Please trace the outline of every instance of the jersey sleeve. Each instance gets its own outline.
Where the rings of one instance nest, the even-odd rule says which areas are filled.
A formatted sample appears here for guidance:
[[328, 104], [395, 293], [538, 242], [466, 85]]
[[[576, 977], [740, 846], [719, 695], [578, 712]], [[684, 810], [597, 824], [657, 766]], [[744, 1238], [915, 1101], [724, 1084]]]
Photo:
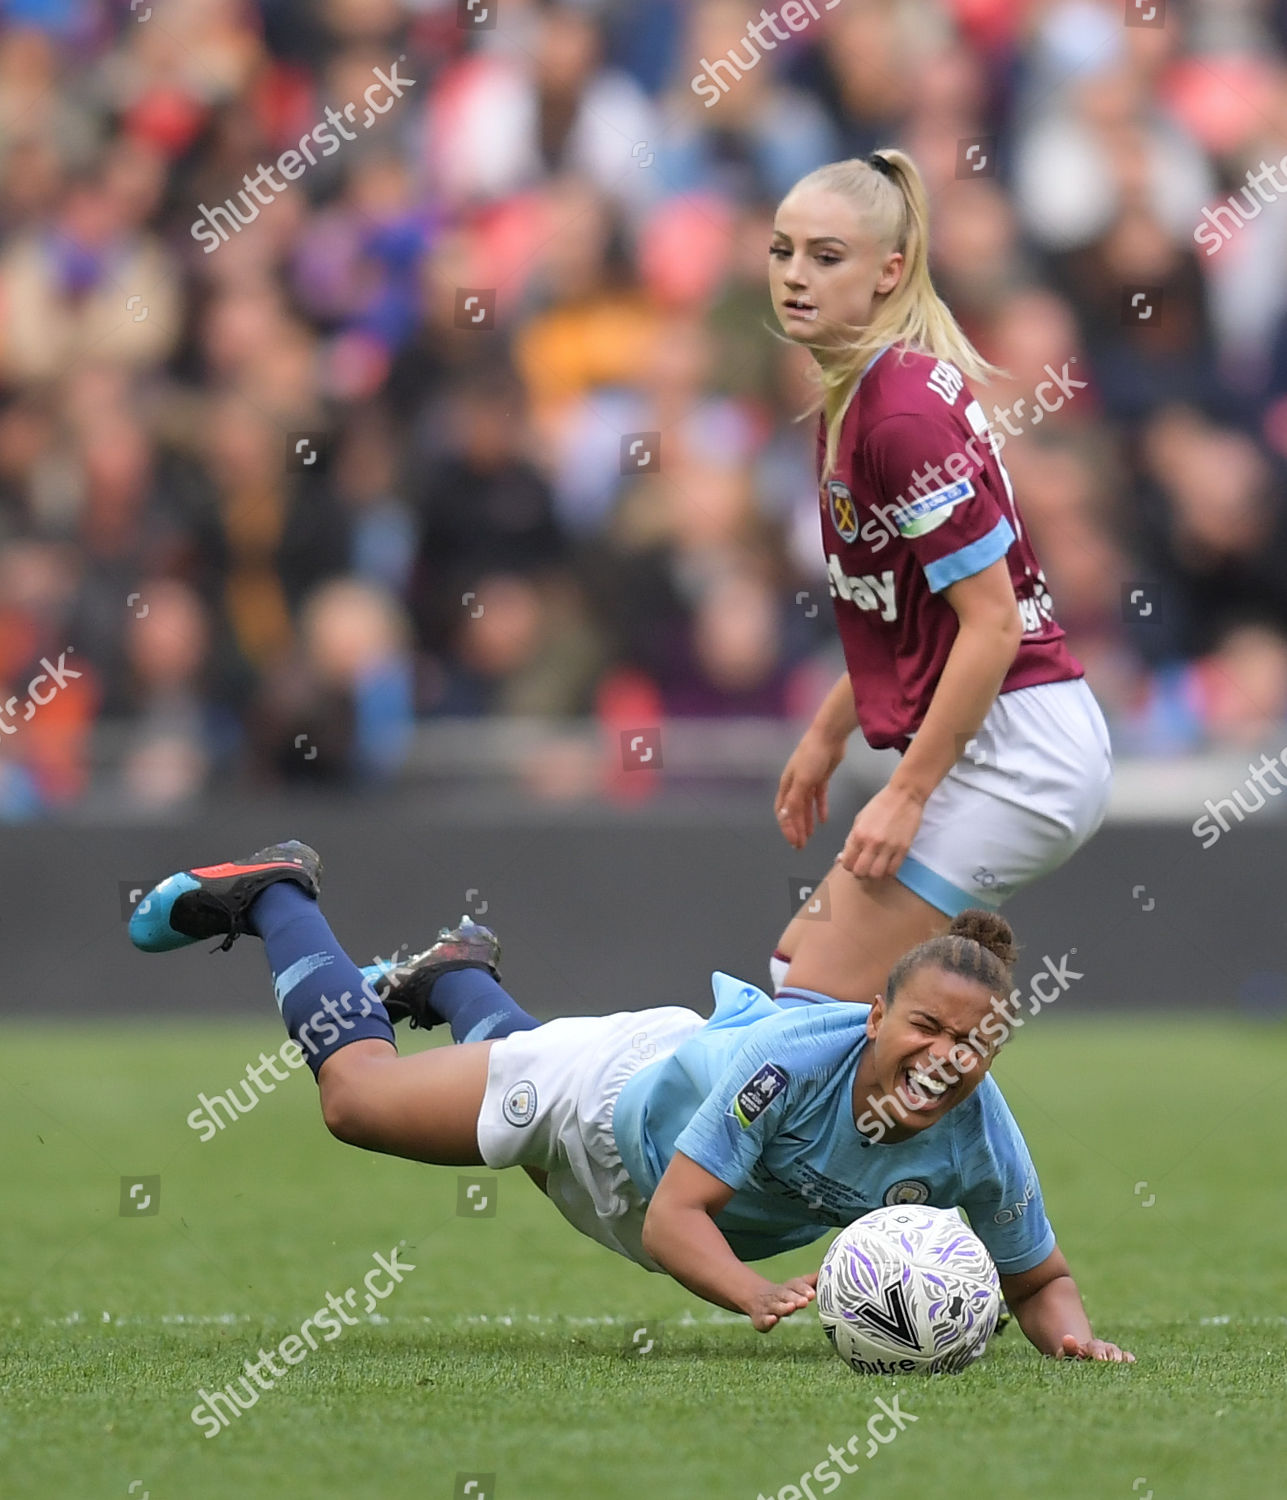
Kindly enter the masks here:
[[961, 1201], [972, 1226], [1002, 1275], [1020, 1274], [1046, 1260], [1055, 1247], [1055, 1237], [1045, 1213], [1041, 1189], [1027, 1145], [999, 1090], [993, 1086], [982, 1099], [981, 1127], [962, 1163], [964, 1181]]
[[725, 1068], [675, 1140], [675, 1150], [684, 1154], [735, 1191], [745, 1186], [765, 1146], [779, 1128], [801, 1086], [792, 1076], [792, 1050], [776, 1029], [770, 1035], [750, 1038], [733, 1053]]
[[1005, 556], [1016, 535], [1011, 522], [996, 499], [986, 465], [989, 454], [985, 438], [965, 431], [939, 402], [941, 410], [891, 415], [875, 423], [864, 442], [865, 457], [874, 486], [881, 494], [885, 523], [913, 550], [932, 592], [939, 592], [962, 579], [974, 575]]

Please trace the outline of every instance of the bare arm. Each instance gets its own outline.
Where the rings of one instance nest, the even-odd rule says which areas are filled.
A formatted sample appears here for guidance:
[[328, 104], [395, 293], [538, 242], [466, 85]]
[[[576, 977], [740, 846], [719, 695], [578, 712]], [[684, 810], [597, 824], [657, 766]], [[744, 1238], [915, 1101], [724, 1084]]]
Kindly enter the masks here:
[[1057, 1247], [1038, 1265], [1023, 1273], [1000, 1277], [1003, 1294], [1028, 1339], [1044, 1354], [1058, 1358], [1071, 1358], [1116, 1362], [1134, 1362], [1134, 1355], [1109, 1342], [1095, 1338], [1078, 1290], [1062, 1252]]
[[818, 710], [783, 771], [775, 799], [777, 818], [782, 834], [793, 847], [802, 849], [815, 829], [815, 809], [819, 821], [827, 821], [827, 788], [830, 777], [843, 757], [848, 738], [857, 727], [857, 714], [849, 676], [846, 672], [837, 681]]
[[842, 745], [858, 726], [856, 707], [849, 675], [846, 671], [835, 683], [815, 715], [808, 732], [830, 742], [838, 742]]
[[1023, 630], [1005, 559], [999, 559], [985, 569], [948, 587], [944, 595], [958, 616], [959, 628], [920, 728], [887, 783], [858, 813], [839, 862], [858, 877], [880, 878], [895, 873], [915, 838], [924, 804], [957, 759], [990, 710], [1020, 645]]
[[733, 1196], [733, 1189], [683, 1154], [676, 1151], [648, 1205], [642, 1234], [643, 1246], [657, 1263], [695, 1294], [712, 1303], [748, 1315], [757, 1331], [766, 1332], [781, 1319], [814, 1300], [815, 1273], [777, 1285], [739, 1260], [713, 1219]]
[[994, 702], [1022, 640], [1022, 627], [1006, 561], [1003, 557], [979, 573], [951, 584], [943, 595], [958, 616], [959, 628], [924, 720], [890, 780], [890, 786], [905, 790], [923, 803], [959, 757], [966, 741], [976, 733]]

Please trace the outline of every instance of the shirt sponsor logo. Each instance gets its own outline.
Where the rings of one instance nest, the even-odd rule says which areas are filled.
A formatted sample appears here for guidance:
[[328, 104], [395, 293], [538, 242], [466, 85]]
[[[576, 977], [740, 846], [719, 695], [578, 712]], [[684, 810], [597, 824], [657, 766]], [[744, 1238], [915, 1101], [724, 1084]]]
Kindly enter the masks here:
[[962, 479], [897, 506], [892, 514], [899, 533], [903, 538], [915, 538], [926, 534], [946, 522], [956, 507], [976, 494], [970, 479]]
[[772, 1064], [764, 1064], [738, 1092], [727, 1112], [735, 1118], [744, 1129], [749, 1127], [755, 1120], [788, 1085], [788, 1076], [783, 1070]]
[[510, 1088], [504, 1097], [502, 1105], [502, 1112], [507, 1122], [516, 1127], [524, 1127], [530, 1124], [535, 1117], [537, 1109], [537, 1094], [534, 1083], [529, 1080], [521, 1080]]
[[993, 1216], [994, 1223], [998, 1225], [1005, 1225], [1019, 1220], [1023, 1215], [1035, 1197], [1036, 1187], [1034, 1178], [1029, 1178], [1025, 1184], [1023, 1195], [1012, 1205], [1002, 1209]]
[[845, 575], [837, 554], [830, 553], [827, 568], [831, 596], [842, 598], [864, 611], [878, 611], [883, 621], [897, 620], [898, 608], [895, 592], [895, 575], [892, 569], [884, 570], [881, 574]]
[[826, 485], [827, 500], [832, 522], [842, 539], [852, 543], [857, 537], [859, 529], [857, 509], [850, 491], [843, 482], [836, 480], [829, 480]]

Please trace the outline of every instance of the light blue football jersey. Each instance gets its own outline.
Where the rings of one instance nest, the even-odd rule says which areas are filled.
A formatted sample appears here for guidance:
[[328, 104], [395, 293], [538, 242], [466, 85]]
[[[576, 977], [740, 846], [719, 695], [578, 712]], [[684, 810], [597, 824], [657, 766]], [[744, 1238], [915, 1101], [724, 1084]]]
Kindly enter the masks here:
[[628, 1081], [615, 1106], [613, 1129], [624, 1165], [645, 1199], [651, 1196], [675, 1150], [683, 1153], [736, 1191], [716, 1220], [738, 1257], [752, 1261], [809, 1243], [834, 1226], [844, 1226], [882, 1204], [915, 1203], [963, 1209], [1002, 1274], [1028, 1271], [1051, 1254], [1055, 1241], [1028, 1149], [998, 1087], [990, 1076], [933, 1126], [904, 1141], [876, 1143], [865, 1138], [855, 1124], [851, 1097], [870, 1007], [838, 1002], [781, 1007], [751, 984], [716, 972], [712, 981], [717, 1006], [710, 1020], [670, 1056], [644, 1067]]

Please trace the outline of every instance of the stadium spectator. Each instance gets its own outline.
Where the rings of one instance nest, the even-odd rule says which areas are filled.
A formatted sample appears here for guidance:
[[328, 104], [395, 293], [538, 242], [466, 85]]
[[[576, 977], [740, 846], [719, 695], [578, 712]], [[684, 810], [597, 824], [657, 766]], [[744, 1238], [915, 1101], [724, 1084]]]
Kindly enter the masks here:
[[307, 595], [301, 613], [298, 644], [267, 673], [255, 717], [253, 760], [257, 775], [277, 782], [325, 782], [335, 785], [361, 785], [383, 782], [398, 772], [408, 752], [414, 705], [413, 667], [409, 650], [410, 627], [404, 613], [386, 592], [351, 579], [332, 579]]
[[[750, 0], [663, 0], [646, 7], [512, 0], [497, 26], [468, 32], [449, 5], [172, 0], [163, 27], [102, 7], [24, 7], [0, 35], [0, 80], [8, 123], [0, 143], [0, 678], [22, 693], [40, 657], [72, 645], [85, 676], [0, 746], [0, 808], [22, 817], [88, 794], [94, 726], [127, 725], [106, 781], [152, 803], [180, 802], [240, 762], [286, 776], [378, 780], [400, 761], [409, 714], [584, 716], [628, 700], [661, 715], [797, 712], [827, 648], [812, 452], [803, 365], [769, 329], [765, 268], [772, 207], [786, 187], [822, 161], [896, 142], [916, 155], [932, 193], [934, 276], [968, 335], [1008, 373], [978, 394], [986, 413], [1026, 403], [1004, 452], [1090, 679], [1131, 743], [1167, 751], [1245, 737], [1276, 711], [1275, 661], [1287, 628], [1287, 557], [1281, 466], [1287, 458], [1287, 194], [1255, 199], [1248, 175], [1287, 156], [1277, 105], [1287, 78], [1287, 12], [1281, 4], [1173, 6], [1165, 27], [1124, 26], [1117, 0], [847, 0], [769, 48]], [[194, 225], [293, 150], [303, 165], [233, 231], [202, 244]], [[571, 748], [528, 778], [545, 795], [569, 795], [596, 780]], [[364, 125], [364, 90], [395, 62], [409, 86]], [[1121, 588], [1140, 580], [1157, 594], [1148, 629], [1123, 620]], [[363, 665], [334, 670], [333, 620], [369, 643]], [[1078, 385], [1036, 419], [1037, 386], [1066, 365]], [[962, 167], [971, 140], [989, 157], [981, 176]], [[391, 725], [389, 755], [373, 750], [374, 724]], [[312, 720], [336, 704], [335, 741]], [[308, 731], [319, 755], [305, 761], [292, 741]], [[1241, 713], [1216, 683], [1241, 682]], [[655, 436], [661, 466], [636, 462]], [[155, 597], [155, 620], [125, 603]]]
[[566, 554], [566, 541], [554, 515], [553, 497], [546, 477], [534, 463], [524, 421], [522, 390], [511, 374], [503, 370], [479, 372], [461, 383], [450, 399], [452, 448], [409, 484], [411, 505], [419, 530], [409, 599], [422, 647], [431, 652], [444, 652], [468, 603], [465, 597], [484, 573], [543, 571], [560, 562]]
[[575, 586], [564, 577], [511, 574], [491, 574], [478, 579], [453, 633], [453, 663], [438, 694], [429, 704], [432, 711], [460, 716], [487, 714], [519, 718], [584, 716], [591, 708], [591, 690], [604, 664], [602, 644]]
[[190, 802], [203, 790], [213, 769], [226, 770], [239, 747], [232, 663], [216, 663], [212, 626], [207, 607], [190, 587], [171, 578], [144, 582], [130, 616], [125, 643], [129, 673], [128, 692], [132, 709], [128, 743], [121, 757], [120, 789], [128, 806], [146, 810], [164, 809]]
[[1159, 590], [1160, 625], [1172, 656], [1188, 660], [1206, 656], [1230, 627], [1253, 620], [1287, 631], [1287, 516], [1280, 502], [1281, 481], [1251, 437], [1232, 429], [1216, 426], [1190, 410], [1169, 408], [1152, 417], [1144, 432], [1145, 498], [1140, 553]]

